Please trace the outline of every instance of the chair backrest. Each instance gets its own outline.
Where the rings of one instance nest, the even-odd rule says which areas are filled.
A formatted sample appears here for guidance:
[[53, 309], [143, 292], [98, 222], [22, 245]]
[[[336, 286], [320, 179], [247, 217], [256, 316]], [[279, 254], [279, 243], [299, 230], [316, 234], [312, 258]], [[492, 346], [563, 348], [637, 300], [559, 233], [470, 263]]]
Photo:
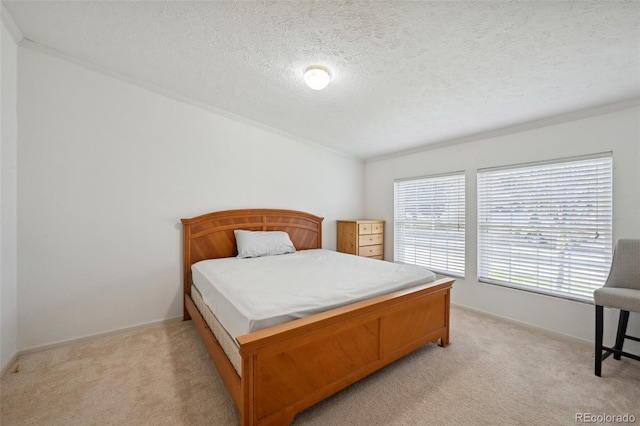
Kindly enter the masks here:
[[640, 290], [640, 239], [619, 239], [616, 244], [610, 272], [604, 287], [632, 288]]

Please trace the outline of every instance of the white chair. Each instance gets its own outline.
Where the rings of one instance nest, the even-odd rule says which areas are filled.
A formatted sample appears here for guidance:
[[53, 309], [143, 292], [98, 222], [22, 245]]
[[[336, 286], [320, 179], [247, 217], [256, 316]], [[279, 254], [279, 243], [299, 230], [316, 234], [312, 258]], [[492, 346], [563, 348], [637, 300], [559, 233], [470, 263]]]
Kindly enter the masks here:
[[[596, 306], [595, 359], [595, 376], [601, 376], [602, 361], [613, 353], [615, 359], [620, 360], [622, 356], [640, 361], [640, 357], [623, 351], [624, 339], [628, 339], [640, 342], [640, 338], [627, 335], [626, 333], [629, 316], [629, 312], [640, 312], [640, 239], [621, 239], [617, 241], [609, 275], [603, 287], [594, 291], [594, 302]], [[612, 348], [603, 346], [603, 306], [620, 309], [620, 314], [615, 344]]]

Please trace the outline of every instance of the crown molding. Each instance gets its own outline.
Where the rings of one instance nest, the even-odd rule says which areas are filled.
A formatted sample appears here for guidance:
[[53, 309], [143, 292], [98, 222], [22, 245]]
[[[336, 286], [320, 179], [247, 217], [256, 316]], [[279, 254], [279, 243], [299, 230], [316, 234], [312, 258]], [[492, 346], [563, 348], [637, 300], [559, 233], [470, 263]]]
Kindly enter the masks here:
[[473, 134], [457, 138], [433, 142], [410, 149], [379, 156], [371, 157], [364, 160], [365, 164], [382, 161], [456, 145], [507, 135], [549, 126], [578, 120], [633, 108], [640, 106], [640, 97], [635, 97], [616, 102], [554, 115], [530, 121], [520, 123], [483, 132]]
[[24, 40], [24, 37], [22, 33], [15, 23], [13, 19], [3, 3], [0, 11], [0, 18], [2, 22], [17, 44]]
[[18, 44], [22, 47], [50, 55], [102, 74], [137, 86], [177, 101], [182, 102], [243, 124], [251, 126], [344, 158], [364, 164], [372, 163], [447, 147], [521, 132], [610, 113], [640, 106], [640, 97], [635, 97], [613, 103], [591, 107], [546, 117], [452, 139], [447, 139], [421, 145], [417, 147], [363, 159], [280, 130], [250, 119], [212, 106], [196, 100], [170, 91], [151, 83], [109, 69], [24, 38], [6, 9], [2, 4], [2, 20]]
[[76, 57], [25, 38], [23, 38], [19, 46], [57, 58], [96, 72], [139, 87], [176, 101], [181, 102], [226, 118], [288, 139], [332, 154], [362, 164], [364, 159], [325, 146], [298, 136], [293, 135], [262, 123], [252, 120], [243, 116], [220, 109], [186, 96], [181, 95], [149, 82], [114, 71], [108, 68]]

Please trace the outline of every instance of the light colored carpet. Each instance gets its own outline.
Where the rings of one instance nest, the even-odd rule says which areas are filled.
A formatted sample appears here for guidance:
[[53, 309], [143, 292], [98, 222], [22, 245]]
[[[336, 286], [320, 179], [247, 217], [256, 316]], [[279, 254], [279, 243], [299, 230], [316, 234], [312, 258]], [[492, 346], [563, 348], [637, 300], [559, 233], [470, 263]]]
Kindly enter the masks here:
[[[640, 424], [640, 362], [627, 359], [616, 361], [610, 358], [604, 362], [602, 379], [593, 375], [593, 347], [544, 334], [460, 308], [452, 308], [451, 346], [443, 348], [430, 344], [302, 413], [294, 421], [295, 425], [537, 425], [575, 425], [576, 413], [616, 415], [631, 414]], [[234, 405], [192, 324], [188, 322], [161, 325], [22, 356], [18, 360], [21, 367], [19, 373], [6, 373], [0, 381], [0, 422], [3, 426], [21, 425], [238, 425], [240, 420]]]

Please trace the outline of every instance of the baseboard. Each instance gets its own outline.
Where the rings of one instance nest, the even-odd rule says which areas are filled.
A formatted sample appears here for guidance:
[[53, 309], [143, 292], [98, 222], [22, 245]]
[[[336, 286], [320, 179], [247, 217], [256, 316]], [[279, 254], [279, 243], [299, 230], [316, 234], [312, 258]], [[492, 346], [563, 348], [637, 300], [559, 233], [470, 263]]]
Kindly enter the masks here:
[[554, 330], [541, 327], [507, 317], [502, 316], [486, 311], [472, 307], [451, 302], [451, 305], [461, 309], [470, 311], [520, 326], [527, 329], [563, 339], [572, 342], [590, 346], [593, 346], [593, 342], [570, 335], [564, 334]]
[[4, 376], [5, 373], [14, 365], [17, 360], [19, 354], [17, 351], [10, 359], [0, 370], [0, 377]]
[[24, 349], [17, 352], [16, 358], [21, 355], [57, 348], [77, 343], [89, 341], [109, 336], [125, 333], [158, 325], [182, 321], [183, 316], [178, 316], [156, 321], [149, 322], [110, 331], [57, 342], [41, 346]]

